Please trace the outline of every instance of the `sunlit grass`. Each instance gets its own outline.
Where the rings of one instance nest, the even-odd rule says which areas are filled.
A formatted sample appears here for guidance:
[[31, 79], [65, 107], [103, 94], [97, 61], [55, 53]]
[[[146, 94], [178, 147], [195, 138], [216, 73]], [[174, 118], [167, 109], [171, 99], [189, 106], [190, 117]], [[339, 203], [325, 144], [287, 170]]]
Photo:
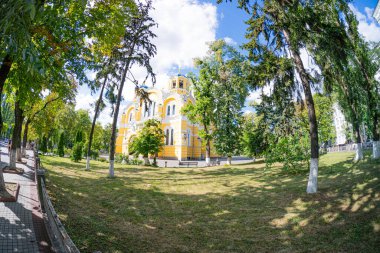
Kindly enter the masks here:
[[294, 175], [285, 175], [279, 168], [265, 169], [265, 165], [261, 160], [256, 164], [202, 168], [156, 168], [137, 166], [116, 165], [115, 178], [111, 179], [107, 177], [108, 163], [92, 162], [91, 172], [84, 171], [85, 163], [74, 163], [65, 158], [49, 157], [42, 157], [43, 166], [48, 169], [48, 187], [55, 206], [69, 233], [82, 252], [91, 252], [98, 250], [105, 252], [300, 252], [308, 251], [331, 252], [377, 252], [380, 247], [380, 162], [368, 160], [356, 164], [352, 163], [353, 153], [345, 152], [324, 155], [320, 160], [319, 193], [312, 195], [306, 194], [307, 172]]

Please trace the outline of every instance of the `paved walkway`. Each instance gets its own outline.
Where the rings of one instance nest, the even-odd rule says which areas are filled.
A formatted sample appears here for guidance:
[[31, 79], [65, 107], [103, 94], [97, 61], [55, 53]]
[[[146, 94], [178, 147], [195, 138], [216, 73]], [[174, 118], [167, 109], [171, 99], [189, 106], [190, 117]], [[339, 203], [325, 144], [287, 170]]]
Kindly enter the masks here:
[[[34, 171], [33, 167], [34, 163], [33, 157], [33, 153], [30, 151], [26, 153], [32, 158], [22, 160], [28, 162], [25, 164], [17, 163], [17, 167], [23, 168], [26, 171], [21, 175], [5, 173], [4, 178], [6, 182], [16, 182], [20, 184], [20, 189], [17, 202], [0, 202], [0, 253], [17, 252], [33, 253], [40, 252], [51, 252], [48, 238], [44, 224], [37, 192], [37, 187], [34, 178]], [[6, 147], [0, 147], [2, 166], [4, 166], [4, 162], [9, 163], [9, 157]]]

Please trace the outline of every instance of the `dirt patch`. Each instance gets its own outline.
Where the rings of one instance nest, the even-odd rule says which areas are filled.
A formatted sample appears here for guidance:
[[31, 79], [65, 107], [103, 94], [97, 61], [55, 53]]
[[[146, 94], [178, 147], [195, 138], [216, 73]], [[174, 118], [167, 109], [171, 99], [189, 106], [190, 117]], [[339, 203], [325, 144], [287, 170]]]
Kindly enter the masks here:
[[0, 191], [0, 202], [16, 202], [19, 190], [19, 184], [15, 183], [5, 183], [5, 187], [6, 187], [5, 191]]

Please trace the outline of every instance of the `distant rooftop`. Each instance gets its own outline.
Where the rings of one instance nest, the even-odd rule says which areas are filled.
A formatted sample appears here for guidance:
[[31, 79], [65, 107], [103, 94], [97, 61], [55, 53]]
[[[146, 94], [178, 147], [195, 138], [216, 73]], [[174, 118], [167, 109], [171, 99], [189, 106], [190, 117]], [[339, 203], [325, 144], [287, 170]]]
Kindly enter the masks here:
[[380, 24], [380, 1], [378, 1], [377, 5], [373, 14], [373, 16]]

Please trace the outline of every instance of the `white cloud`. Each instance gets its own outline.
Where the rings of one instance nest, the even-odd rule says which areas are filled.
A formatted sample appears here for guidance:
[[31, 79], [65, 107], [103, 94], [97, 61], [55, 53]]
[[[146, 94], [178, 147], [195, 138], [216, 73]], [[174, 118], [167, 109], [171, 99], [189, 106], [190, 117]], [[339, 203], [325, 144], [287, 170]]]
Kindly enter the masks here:
[[233, 40], [233, 39], [229, 37], [225, 37], [224, 40], [226, 43], [232, 46], [236, 46], [237, 44], [237, 42]]
[[260, 103], [261, 103], [262, 99], [261, 100], [262, 94], [266, 95], [270, 95], [272, 92], [273, 87], [273, 83], [270, 83], [270, 84], [256, 90], [251, 92], [250, 93], [246, 100], [246, 106], [250, 106], [248, 105], [253, 102]]
[[374, 42], [380, 41], [380, 27], [372, 17], [373, 9], [366, 7], [365, 10], [365, 14], [362, 13], [356, 8], [351, 4], [350, 3], [350, 7], [356, 16], [359, 22], [358, 27], [359, 32], [363, 35], [366, 40], [371, 41], [376, 41]]

